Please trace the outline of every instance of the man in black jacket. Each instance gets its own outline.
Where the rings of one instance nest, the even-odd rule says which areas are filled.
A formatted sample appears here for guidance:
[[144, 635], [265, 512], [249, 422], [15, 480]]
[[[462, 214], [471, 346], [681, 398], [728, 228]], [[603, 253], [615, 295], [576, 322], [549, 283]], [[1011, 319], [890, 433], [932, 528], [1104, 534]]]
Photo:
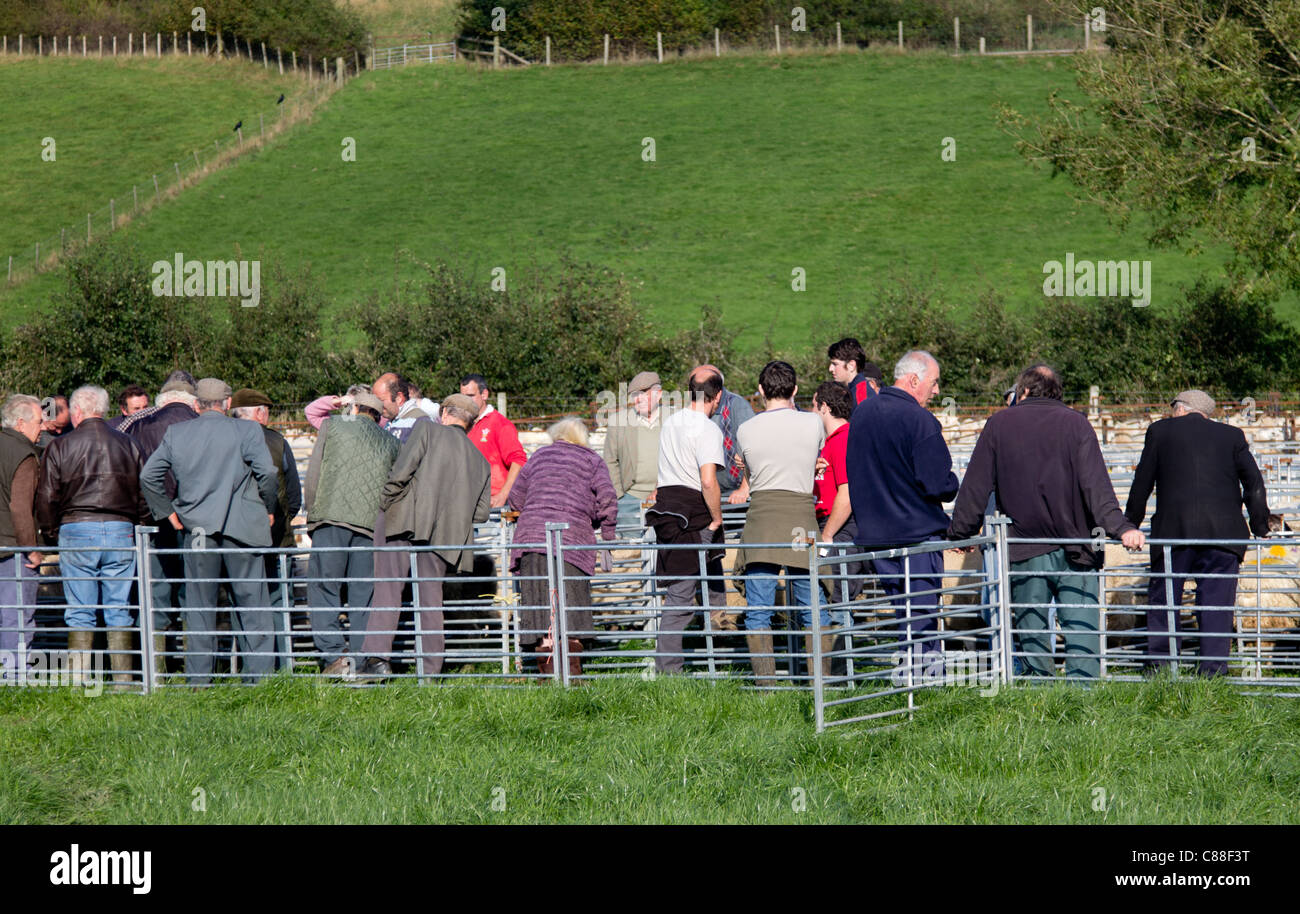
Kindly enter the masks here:
[[[197, 404], [195, 385], [181, 376], [168, 378], [156, 399], [157, 406], [132, 414], [122, 430], [140, 446], [145, 462], [159, 448], [168, 427], [195, 419]], [[181, 628], [177, 610], [182, 604], [185, 577], [182, 556], [177, 553], [150, 551], [150, 573], [153, 613], [154, 666], [158, 673], [166, 673], [166, 630]], [[173, 550], [181, 548], [182, 542], [176, 530], [168, 523], [156, 524], [158, 532], [152, 536], [155, 550]], [[174, 499], [177, 493], [175, 478], [169, 469], [164, 484], [168, 497]]]
[[132, 617], [129, 598], [136, 567], [132, 526], [148, 519], [148, 509], [138, 480], [145, 461], [136, 442], [109, 427], [103, 419], [109, 407], [108, 394], [102, 387], [82, 386], [68, 398], [72, 430], [51, 441], [43, 453], [37, 499], [37, 518], [47, 536], [58, 529], [59, 561], [67, 607], [64, 614], [75, 677], [91, 647], [97, 607], [103, 607], [114, 680], [120, 684], [130, 681]]
[[[1143, 451], [1130, 491], [1126, 514], [1130, 521], [1139, 525], [1145, 516], [1148, 497], [1155, 487], [1158, 505], [1151, 521], [1152, 539], [1211, 540], [1246, 540], [1250, 533], [1262, 538], [1268, 535], [1268, 508], [1264, 482], [1242, 430], [1208, 419], [1216, 404], [1204, 391], [1190, 390], [1179, 394], [1171, 404], [1173, 416], [1153, 423], [1147, 430]], [[1178, 611], [1187, 577], [1195, 575], [1199, 652], [1198, 673], [1207, 676], [1226, 675], [1239, 568], [1246, 546], [1186, 545], [1170, 549], [1171, 575], [1165, 578], [1164, 547], [1152, 547], [1148, 595], [1149, 667], [1169, 664], [1168, 616], [1175, 616], [1178, 630], [1184, 629]], [[1250, 513], [1249, 529], [1242, 513], [1243, 503]], [[1181, 638], [1177, 638], [1176, 654], [1182, 654]]]
[[[1011, 519], [1010, 538], [1091, 539], [1099, 526], [1130, 549], [1142, 548], [1144, 535], [1121, 514], [1093, 428], [1084, 416], [1064, 405], [1061, 380], [1049, 366], [1039, 363], [1024, 370], [1017, 380], [1018, 404], [991, 416], [979, 437], [954, 507], [950, 535], [963, 539], [976, 535], [982, 527], [990, 492], [995, 494], [998, 510]], [[1024, 666], [1030, 675], [1050, 676], [1056, 673], [1047, 614], [1054, 599], [1066, 646], [1065, 676], [1094, 679], [1100, 673], [1099, 644], [1098, 576], [1105, 553], [1091, 544], [1012, 543], [1009, 548], [1014, 627]]]

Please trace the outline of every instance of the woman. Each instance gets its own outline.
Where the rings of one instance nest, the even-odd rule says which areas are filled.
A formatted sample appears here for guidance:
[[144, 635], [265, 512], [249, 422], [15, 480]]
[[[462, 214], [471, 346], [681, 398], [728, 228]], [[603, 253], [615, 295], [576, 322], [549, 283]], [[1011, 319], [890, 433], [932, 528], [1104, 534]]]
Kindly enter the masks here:
[[[528, 459], [509, 494], [509, 504], [520, 512], [513, 539], [524, 546], [512, 550], [512, 572], [526, 579], [520, 581], [521, 605], [541, 608], [520, 609], [521, 649], [534, 653], [551, 625], [545, 546], [547, 523], [565, 522], [569, 525], [560, 538], [565, 546], [595, 545], [594, 528], [599, 527], [604, 541], [614, 540], [617, 518], [617, 500], [608, 469], [602, 458], [588, 447], [587, 427], [578, 417], [566, 417], [547, 429], [553, 444], [541, 448]], [[576, 550], [566, 553], [563, 568], [566, 607], [591, 607], [590, 576], [595, 572], [596, 550]], [[566, 612], [566, 630], [589, 650], [595, 643], [593, 614], [589, 608]]]

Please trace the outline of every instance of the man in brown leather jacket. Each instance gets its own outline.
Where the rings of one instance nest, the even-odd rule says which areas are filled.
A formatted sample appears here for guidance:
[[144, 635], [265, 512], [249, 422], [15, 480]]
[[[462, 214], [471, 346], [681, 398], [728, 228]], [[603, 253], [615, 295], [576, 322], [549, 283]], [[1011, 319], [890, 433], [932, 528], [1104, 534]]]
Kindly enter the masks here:
[[37, 519], [48, 538], [58, 531], [59, 560], [66, 602], [65, 623], [69, 629], [69, 646], [74, 671], [83, 664], [91, 647], [97, 607], [102, 607], [115, 683], [130, 682], [132, 641], [130, 627], [134, 625], [129, 604], [131, 586], [136, 567], [132, 525], [149, 517], [138, 479], [145, 460], [136, 441], [110, 428], [103, 419], [109, 408], [109, 396], [102, 387], [82, 386], [68, 399], [72, 430], [51, 441], [43, 453], [37, 497]]

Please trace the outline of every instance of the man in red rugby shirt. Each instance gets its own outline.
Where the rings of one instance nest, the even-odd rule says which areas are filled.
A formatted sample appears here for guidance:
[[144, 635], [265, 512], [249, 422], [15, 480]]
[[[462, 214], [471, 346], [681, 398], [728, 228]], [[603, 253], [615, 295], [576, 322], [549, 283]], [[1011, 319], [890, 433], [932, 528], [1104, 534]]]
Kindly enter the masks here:
[[[857, 531], [850, 501], [846, 465], [849, 420], [854, 404], [848, 388], [838, 381], [828, 381], [821, 384], [814, 393], [812, 410], [822, 418], [826, 434], [826, 442], [820, 453], [819, 467], [823, 467], [814, 479], [815, 509], [820, 528], [819, 543], [848, 544], [836, 551], [859, 552], [852, 544]], [[851, 563], [833, 567], [834, 575], [853, 575], [850, 580], [831, 579], [824, 582], [833, 602], [847, 602], [857, 598], [864, 586], [861, 563]], [[847, 619], [836, 619], [836, 625], [848, 625]]]
[[469, 438], [488, 461], [491, 469], [491, 507], [499, 508], [504, 506], [515, 481], [527, 460], [527, 456], [514, 425], [488, 402], [490, 393], [486, 379], [480, 374], [470, 374], [461, 379], [460, 392], [474, 400], [479, 406], [479, 414], [469, 432]]

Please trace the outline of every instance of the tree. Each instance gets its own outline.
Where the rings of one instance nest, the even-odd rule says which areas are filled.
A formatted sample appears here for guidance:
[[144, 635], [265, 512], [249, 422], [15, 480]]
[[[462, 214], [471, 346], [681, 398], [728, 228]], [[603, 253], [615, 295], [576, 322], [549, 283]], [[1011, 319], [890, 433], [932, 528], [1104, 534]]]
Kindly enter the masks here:
[[[1229, 271], [1236, 288], [1300, 287], [1300, 259], [1295, 245], [1300, 218], [1300, 128], [1295, 121], [1300, 109], [1300, 0], [1139, 0], [1105, 4], [1107, 53], [1076, 56], [1078, 84], [1088, 99], [1080, 105], [1054, 93], [1049, 118], [1033, 123], [1011, 109], [1003, 109], [1003, 126], [1018, 137], [1021, 154], [1070, 176], [1088, 198], [1103, 205], [1125, 226], [1137, 211], [1151, 218], [1150, 243], [1196, 249], [1205, 238], [1228, 243], [1235, 255]], [[1078, 22], [1095, 2], [1070, 3]]]

